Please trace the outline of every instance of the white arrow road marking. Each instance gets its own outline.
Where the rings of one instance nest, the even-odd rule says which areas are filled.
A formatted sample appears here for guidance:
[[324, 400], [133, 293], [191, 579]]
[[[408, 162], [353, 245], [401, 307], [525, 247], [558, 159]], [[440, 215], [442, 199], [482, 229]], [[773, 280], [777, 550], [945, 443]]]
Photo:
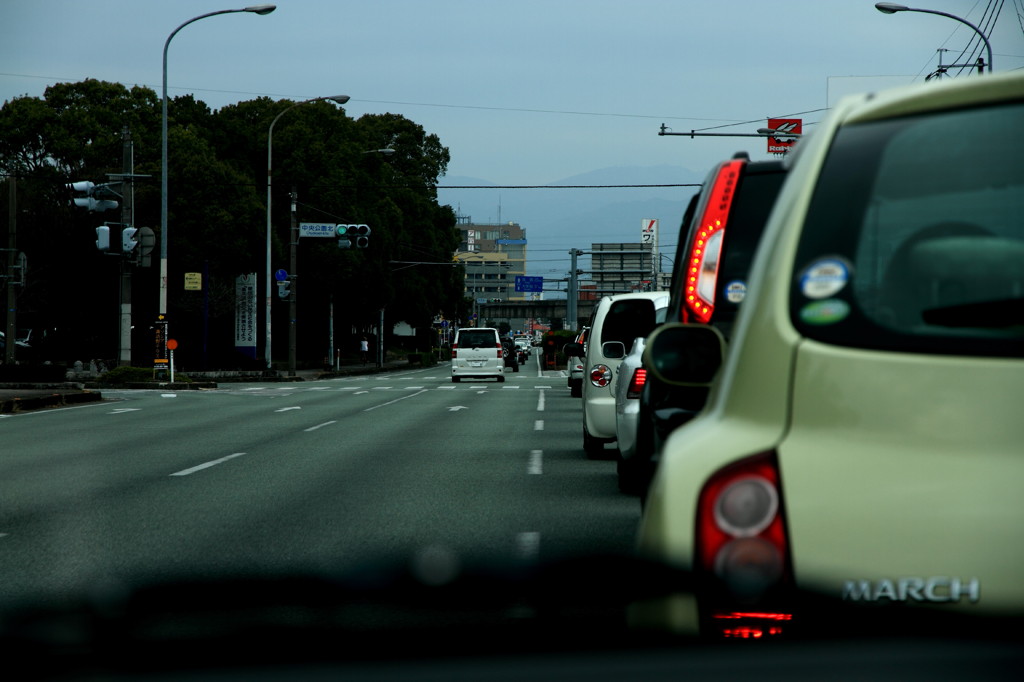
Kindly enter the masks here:
[[530, 458], [527, 469], [527, 474], [537, 475], [542, 474], [542, 468], [543, 450], [532, 450], [530, 454]]
[[292, 407], [287, 407], [275, 410], [275, 412], [283, 412], [293, 410], [299, 410], [302, 408], [299, 406], [290, 406]]
[[141, 408], [116, 408], [107, 414], [119, 414], [136, 411], [140, 411]]
[[201, 470], [218, 465], [235, 458], [245, 455], [247, 453], [234, 453], [234, 454], [193, 467], [174, 473], [170, 474], [170, 476], [186, 476]]
[[303, 430], [306, 432], [311, 432], [331, 424], [336, 423], [336, 420], [332, 420]]
[[448, 408], [449, 411], [457, 411], [467, 409], [469, 409], [465, 406], [453, 406]]

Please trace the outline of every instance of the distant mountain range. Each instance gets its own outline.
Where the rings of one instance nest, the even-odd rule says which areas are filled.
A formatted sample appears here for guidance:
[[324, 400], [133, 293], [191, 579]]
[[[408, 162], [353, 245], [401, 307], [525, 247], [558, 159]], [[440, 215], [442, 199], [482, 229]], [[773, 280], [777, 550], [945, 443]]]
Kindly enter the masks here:
[[[592, 243], [640, 241], [641, 222], [645, 219], [658, 219], [660, 252], [669, 258], [674, 255], [680, 220], [690, 197], [699, 189], [698, 185], [704, 180], [704, 173], [677, 166], [662, 165], [658, 166], [624, 166], [604, 168], [555, 181], [539, 183], [543, 188], [500, 187], [488, 180], [462, 176], [443, 176], [440, 181], [439, 200], [479, 224], [517, 223], [525, 229], [528, 242], [528, 274], [555, 277], [569, 270], [569, 249], [589, 250]], [[590, 267], [585, 255], [578, 265], [582, 270]]]

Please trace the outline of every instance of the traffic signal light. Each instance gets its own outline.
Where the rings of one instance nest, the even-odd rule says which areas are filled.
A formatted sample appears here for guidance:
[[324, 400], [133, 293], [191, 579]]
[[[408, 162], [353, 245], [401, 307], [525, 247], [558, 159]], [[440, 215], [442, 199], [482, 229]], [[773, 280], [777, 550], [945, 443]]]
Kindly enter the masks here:
[[363, 224], [353, 225], [350, 231], [352, 245], [353, 244], [356, 248], [367, 248], [369, 242], [368, 238], [371, 232], [370, 226]]
[[95, 228], [97, 237], [96, 242], [98, 250], [106, 252], [110, 250], [110, 228], [107, 226], [100, 226]]
[[91, 212], [96, 212], [116, 209], [119, 205], [117, 201], [110, 199], [97, 198], [97, 193], [109, 192], [105, 185], [101, 185], [98, 187], [90, 181], [78, 181], [80, 182], [69, 183], [65, 186], [73, 191], [83, 193], [87, 196], [81, 197], [74, 197], [72, 200], [73, 205], [86, 209]]
[[365, 224], [336, 224], [336, 234], [338, 237], [338, 247], [342, 249], [357, 248], [368, 248], [368, 237], [371, 232], [370, 227]]
[[336, 224], [336, 234], [338, 238], [338, 247], [341, 249], [349, 249], [352, 245], [349, 236], [349, 230], [351, 226], [347, 224]]
[[291, 279], [285, 279], [277, 282], [278, 290], [278, 294], [279, 298], [284, 299], [289, 299], [291, 292]]
[[136, 239], [137, 228], [131, 227], [127, 227], [122, 230], [122, 252], [127, 254], [131, 253], [138, 244], [137, 237]]

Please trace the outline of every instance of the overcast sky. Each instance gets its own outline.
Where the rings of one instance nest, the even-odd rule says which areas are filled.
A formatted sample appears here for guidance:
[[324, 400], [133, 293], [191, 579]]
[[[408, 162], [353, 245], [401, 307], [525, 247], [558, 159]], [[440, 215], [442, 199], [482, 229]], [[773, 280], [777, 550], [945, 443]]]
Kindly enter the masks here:
[[[169, 94], [191, 93], [214, 108], [260, 96], [295, 100], [333, 94], [350, 94], [349, 114], [397, 112], [437, 134], [453, 155], [448, 175], [479, 177], [500, 184], [542, 184], [600, 168], [625, 165], [681, 165], [700, 172], [741, 146], [762, 152], [763, 144], [724, 138], [657, 137], [661, 122], [678, 132], [736, 124], [720, 132], [754, 132], [768, 116], [794, 116], [810, 124], [839, 93], [923, 77], [937, 66], [937, 48], [948, 48], [949, 62], [966, 47], [974, 32], [952, 19], [919, 13], [881, 14], [868, 0], [301, 0], [278, 0], [276, 11], [266, 16], [243, 13], [210, 17], [184, 27], [171, 41], [168, 60]], [[164, 41], [178, 25], [203, 13], [246, 6], [221, 0], [0, 0], [0, 101], [21, 95], [41, 96], [49, 84], [93, 78], [160, 89]], [[1024, 68], [1023, 0], [991, 0], [1003, 6], [991, 38], [996, 71]], [[922, 7], [950, 12], [981, 25], [989, 0], [924, 0]]]
[[[450, 149], [451, 162], [442, 186], [480, 179], [499, 185], [542, 185], [605, 168], [654, 167], [643, 183], [698, 182], [712, 165], [741, 149], [767, 159], [766, 142], [755, 138], [658, 136], [658, 130], [752, 133], [770, 117], [798, 117], [811, 126], [841, 94], [923, 80], [938, 64], [939, 49], [946, 49], [944, 63], [962, 63], [977, 34], [954, 19], [921, 13], [881, 14], [870, 0], [339, 0], [278, 0], [276, 11], [264, 16], [241, 12], [205, 18], [183, 28], [171, 41], [168, 59], [169, 95], [191, 94], [215, 108], [261, 96], [294, 100], [349, 94], [348, 114], [396, 112], [418, 123]], [[0, 0], [0, 102], [21, 95], [42, 96], [48, 84], [91, 78], [161, 89], [163, 42], [182, 23], [209, 12], [243, 7], [258, 0], [13, 0]], [[657, 197], [674, 203], [668, 214], [637, 215], [631, 220], [589, 220], [575, 232], [550, 208], [554, 190], [445, 190], [440, 197], [479, 222], [516, 220], [529, 230], [531, 271], [556, 274], [568, 267], [567, 248], [587, 248], [592, 241], [634, 241], [642, 218], [661, 218], [662, 246], [671, 254], [681, 209], [693, 188], [670, 188]], [[922, 7], [961, 16], [989, 32], [996, 71], [1024, 68], [1024, 0], [922, 0]], [[629, 201], [651, 190], [580, 190], [564, 199]], [[599, 175], [601, 184], [634, 181], [624, 172]], [[1001, 7], [993, 29], [990, 25], [995, 7]]]

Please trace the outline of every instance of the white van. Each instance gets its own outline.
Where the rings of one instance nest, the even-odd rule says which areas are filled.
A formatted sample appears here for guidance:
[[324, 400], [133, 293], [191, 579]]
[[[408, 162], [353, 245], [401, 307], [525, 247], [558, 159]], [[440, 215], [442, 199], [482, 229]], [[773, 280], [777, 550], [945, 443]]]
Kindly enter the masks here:
[[458, 329], [452, 348], [451, 365], [451, 380], [456, 383], [464, 377], [476, 378], [487, 377], [496, 377], [499, 382], [504, 382], [504, 369], [505, 363], [498, 330], [494, 328], [476, 328], [468, 327]]
[[565, 353], [584, 358], [584, 374], [582, 384], [583, 414], [583, 448], [589, 458], [602, 457], [605, 443], [614, 441], [616, 434], [615, 398], [613, 390], [615, 374], [627, 351], [637, 337], [645, 337], [657, 326], [656, 310], [668, 306], [669, 292], [660, 291], [621, 294], [604, 297], [595, 308], [590, 321], [590, 330], [585, 355], [582, 348], [573, 348], [579, 344], [567, 344]]

